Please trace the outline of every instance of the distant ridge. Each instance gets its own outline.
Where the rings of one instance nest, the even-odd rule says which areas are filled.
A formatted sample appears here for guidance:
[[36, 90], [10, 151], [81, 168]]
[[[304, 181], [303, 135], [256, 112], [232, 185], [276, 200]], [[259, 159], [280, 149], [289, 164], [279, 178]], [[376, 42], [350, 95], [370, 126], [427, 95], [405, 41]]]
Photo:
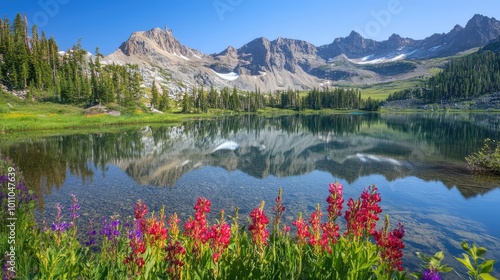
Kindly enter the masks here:
[[[302, 40], [279, 38], [271, 41], [263, 37], [255, 39], [238, 49], [231, 46], [217, 54], [208, 55], [183, 45], [173, 35], [170, 29], [155, 28], [148, 31], [135, 32], [113, 53], [105, 58], [110, 63], [134, 63], [140, 66], [142, 75], [149, 84], [155, 79], [165, 86], [174, 94], [195, 86], [236, 87], [248, 90], [259, 88], [263, 91], [283, 90], [288, 88], [304, 90], [336, 83], [358, 84], [374, 83], [397, 79], [403, 79], [424, 74], [430, 66], [412, 65], [413, 61], [452, 56], [468, 50], [482, 47], [500, 36], [500, 21], [477, 14], [470, 19], [465, 26], [455, 25], [448, 33], [434, 34], [422, 40], [404, 38], [397, 34], [393, 34], [386, 41], [377, 41], [365, 38], [353, 30], [348, 36], [334, 39], [332, 43], [320, 47]], [[374, 64], [384, 68], [387, 63], [397, 63], [407, 60], [410, 64], [374, 71]]]

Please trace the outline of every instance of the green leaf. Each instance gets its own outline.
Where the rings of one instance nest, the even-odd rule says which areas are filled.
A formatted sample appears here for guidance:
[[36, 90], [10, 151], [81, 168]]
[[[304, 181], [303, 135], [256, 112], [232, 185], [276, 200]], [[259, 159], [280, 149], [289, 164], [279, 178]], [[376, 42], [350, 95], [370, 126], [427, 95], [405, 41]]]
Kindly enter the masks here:
[[497, 280], [497, 279], [488, 273], [482, 273], [479, 275], [480, 279], [487, 280]]
[[495, 260], [488, 260], [479, 265], [479, 267], [480, 273], [488, 273], [492, 271]]
[[470, 253], [469, 244], [468, 246], [467, 242], [463, 241], [461, 244], [463, 250], [467, 252], [468, 253]]
[[434, 258], [440, 261], [442, 261], [444, 258], [444, 254], [441, 250], [440, 252], [437, 252], [434, 256]]
[[479, 257], [481, 257], [486, 253], [487, 249], [483, 247], [478, 247], [476, 251], [476, 255]]
[[455, 259], [456, 259], [461, 263], [470, 271], [474, 271], [474, 269], [470, 261], [469, 256], [463, 253], [464, 258], [459, 258], [455, 257]]
[[439, 267], [438, 270], [439, 272], [446, 273], [453, 271], [453, 268], [452, 268], [447, 265], [443, 265]]

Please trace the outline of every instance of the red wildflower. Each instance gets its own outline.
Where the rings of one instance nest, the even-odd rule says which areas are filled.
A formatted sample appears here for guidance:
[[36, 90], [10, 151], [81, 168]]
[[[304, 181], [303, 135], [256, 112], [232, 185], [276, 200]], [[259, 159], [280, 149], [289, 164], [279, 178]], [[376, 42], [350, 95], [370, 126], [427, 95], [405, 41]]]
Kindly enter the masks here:
[[280, 188], [279, 191], [278, 195], [275, 200], [276, 201], [276, 205], [273, 208], [273, 210], [275, 214], [275, 218], [273, 228], [273, 234], [275, 234], [279, 231], [280, 221], [281, 223], [281, 218], [286, 208], [285, 207], [282, 202], [283, 201], [282, 196], [282, 188]]
[[374, 234], [376, 223], [379, 219], [378, 215], [383, 211], [378, 204], [381, 200], [380, 194], [378, 193], [376, 186], [372, 186], [365, 189], [358, 200], [349, 199], [347, 204], [348, 208], [345, 213], [345, 217], [347, 224], [347, 230], [346, 234], [355, 237], [355, 238], [364, 236], [368, 234]]
[[332, 251], [331, 244], [335, 244], [340, 236], [339, 232], [339, 228], [338, 224], [328, 222], [322, 224], [321, 227], [323, 233], [322, 234], [320, 243], [323, 249], [324, 249], [331, 253]]
[[201, 245], [206, 243], [208, 239], [208, 228], [206, 218], [206, 213], [209, 213], [210, 211], [211, 202], [207, 199], [203, 198], [198, 198], [197, 202], [194, 208], [195, 210], [195, 218], [190, 217], [188, 221], [186, 222], [185, 227], [185, 234], [193, 238], [194, 242], [194, 250], [198, 250]]
[[140, 221], [138, 225], [138, 229], [142, 232], [144, 232], [146, 229], [146, 221], [144, 218], [144, 216], [148, 213], [148, 209], [145, 203], [142, 202], [142, 200], [138, 200], [137, 203], [134, 204], [134, 209], [135, 219]]
[[337, 182], [333, 184], [331, 182], [329, 185], [329, 190], [330, 194], [327, 199], [328, 207], [328, 217], [329, 221], [335, 221], [337, 217], [341, 216], [344, 201], [343, 196], [343, 185]]
[[385, 227], [379, 231], [373, 233], [374, 238], [379, 246], [381, 247], [380, 258], [380, 262], [384, 262], [388, 264], [390, 269], [397, 269], [401, 272], [403, 270], [402, 263], [403, 252], [402, 251], [405, 247], [405, 246], [402, 240], [405, 234], [405, 230], [403, 224], [399, 223], [397, 228], [390, 232], [388, 231], [389, 225], [389, 221], [388, 216], [386, 216]]
[[170, 242], [169, 246], [166, 247], [167, 254], [165, 258], [168, 267], [167, 272], [171, 279], [182, 279], [182, 269], [184, 265], [183, 259], [186, 253], [186, 249], [182, 245], [180, 241]]
[[329, 185], [329, 190], [330, 194], [327, 199], [328, 207], [328, 221], [320, 226], [323, 232], [321, 239], [321, 246], [325, 249], [331, 252], [330, 244], [336, 243], [338, 238], [341, 235], [337, 232], [339, 231], [339, 226], [335, 222], [337, 217], [341, 216], [341, 213], [344, 201], [342, 191], [344, 186], [337, 182]]
[[314, 246], [319, 246], [320, 244], [320, 237], [321, 237], [320, 233], [321, 223], [321, 219], [323, 215], [318, 204], [316, 208], [316, 211], [311, 214], [309, 221], [310, 224], [312, 229], [312, 234], [311, 234], [309, 243]]
[[164, 242], [167, 238], [167, 230], [164, 226], [164, 221], [160, 219], [161, 220], [157, 220], [155, 217], [148, 219], [147, 224], [147, 231], [149, 239], [148, 239], [151, 245], [157, 242], [161, 242], [158, 246], [161, 248], [164, 247]]
[[218, 262], [220, 257], [228, 246], [230, 241], [231, 233], [231, 229], [230, 225], [225, 222], [224, 217], [224, 210], [221, 210], [221, 219], [219, 224], [213, 225], [208, 233], [210, 245], [214, 252], [212, 257], [214, 262]]
[[250, 214], [252, 220], [252, 224], [248, 225], [248, 229], [252, 234], [253, 240], [255, 244], [256, 244], [258, 248], [262, 248], [262, 246], [267, 244], [267, 239], [269, 236], [268, 230], [267, 230], [266, 226], [269, 222], [269, 221], [265, 214], [263, 209], [264, 207], [264, 202], [262, 202], [259, 208], [255, 208]]
[[309, 229], [309, 224], [308, 226], [302, 216], [302, 213], [299, 213], [299, 215], [298, 219], [292, 222], [293, 225], [297, 227], [297, 231], [298, 245], [301, 246], [305, 245], [307, 243], [307, 239], [311, 236]]
[[127, 265], [133, 266], [133, 265], [137, 266], [137, 274], [140, 274], [141, 269], [145, 264], [144, 260], [142, 256], [146, 251], [146, 246], [144, 242], [142, 233], [138, 228], [137, 230], [139, 220], [136, 220], [136, 229], [131, 230], [129, 233], [129, 238], [130, 242], [129, 245], [132, 250], [128, 257], [124, 259], [124, 264], [129, 264]]
[[180, 232], [180, 230], [178, 224], [180, 221], [176, 212], [169, 218], [168, 223], [168, 233], [170, 237], [173, 241], [176, 241]]

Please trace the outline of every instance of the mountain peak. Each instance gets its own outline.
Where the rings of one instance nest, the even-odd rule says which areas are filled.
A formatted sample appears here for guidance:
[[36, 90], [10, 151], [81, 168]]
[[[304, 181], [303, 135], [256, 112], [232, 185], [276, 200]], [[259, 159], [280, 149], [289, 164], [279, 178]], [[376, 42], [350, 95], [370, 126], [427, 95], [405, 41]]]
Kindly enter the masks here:
[[351, 32], [347, 38], [356, 39], [363, 39], [362, 35], [361, 35], [357, 32], [353, 30], [352, 32], [351, 30]]
[[203, 56], [200, 52], [189, 48], [181, 44], [173, 35], [172, 31], [167, 27], [164, 29], [156, 27], [147, 31], [133, 33], [127, 41], [120, 46], [120, 50], [127, 56], [135, 55], [144, 56], [149, 56], [156, 53], [159, 50], [163, 51], [182, 58], [190, 58], [194, 56]]
[[496, 19], [492, 18], [494, 19], [491, 19], [488, 17], [478, 14], [476, 14], [468, 21], [465, 28], [467, 29], [471, 29], [479, 27], [488, 25], [489, 24]]
[[457, 23], [451, 31], [453, 33], [459, 32], [460, 31], [464, 29], [461, 25], [458, 24]]
[[403, 39], [400, 35], [394, 33], [389, 37], [388, 41], [399, 41]]

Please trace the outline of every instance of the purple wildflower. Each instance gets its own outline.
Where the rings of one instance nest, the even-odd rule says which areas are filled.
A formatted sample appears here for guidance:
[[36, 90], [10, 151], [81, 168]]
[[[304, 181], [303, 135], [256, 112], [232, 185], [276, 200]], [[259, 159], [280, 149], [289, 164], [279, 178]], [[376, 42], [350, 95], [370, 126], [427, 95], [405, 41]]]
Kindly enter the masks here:
[[441, 278], [438, 272], [434, 270], [425, 270], [421, 279], [422, 280], [441, 280]]
[[19, 181], [17, 187], [18, 193], [19, 191], [18, 198], [18, 208], [21, 208], [23, 204], [24, 205], [29, 205], [29, 204], [31, 201], [36, 199], [36, 196], [32, 194], [24, 181]]
[[91, 246], [95, 244], [95, 239], [96, 231], [94, 230], [93, 223], [93, 219], [92, 219], [90, 220], [89, 221], [89, 230], [88, 234], [89, 240], [85, 242], [85, 244], [87, 247]]
[[63, 232], [67, 230], [69, 226], [66, 222], [61, 222], [63, 223], [53, 223], [51, 227], [52, 231], [59, 232]]
[[121, 235], [120, 234], [119, 230], [120, 220], [116, 219], [112, 219], [108, 224], [108, 219], [104, 216], [101, 223], [101, 227], [100, 234], [104, 236], [104, 235], [107, 236], [108, 240], [115, 240], [117, 236]]
[[4, 254], [4, 258], [2, 270], [3, 270], [3, 276], [2, 280], [4, 280], [15, 279], [16, 277], [15, 273], [12, 269], [12, 267], [10, 263], [9, 262], [7, 254]]
[[2, 175], [4, 176], [0, 176], [0, 183], [8, 182], [9, 180], [8, 181], [8, 176]]
[[52, 231], [59, 232], [65, 232], [69, 225], [65, 222], [61, 222], [61, 218], [62, 218], [61, 214], [62, 206], [58, 203], [56, 204], [57, 214], [57, 223], [53, 223], [51, 227]]
[[74, 220], [79, 217], [78, 210], [80, 210], [80, 206], [76, 197], [73, 193], [71, 196], [72, 196], [73, 205], [69, 207], [70, 214], [70, 218], [73, 220], [72, 224], [74, 225]]

